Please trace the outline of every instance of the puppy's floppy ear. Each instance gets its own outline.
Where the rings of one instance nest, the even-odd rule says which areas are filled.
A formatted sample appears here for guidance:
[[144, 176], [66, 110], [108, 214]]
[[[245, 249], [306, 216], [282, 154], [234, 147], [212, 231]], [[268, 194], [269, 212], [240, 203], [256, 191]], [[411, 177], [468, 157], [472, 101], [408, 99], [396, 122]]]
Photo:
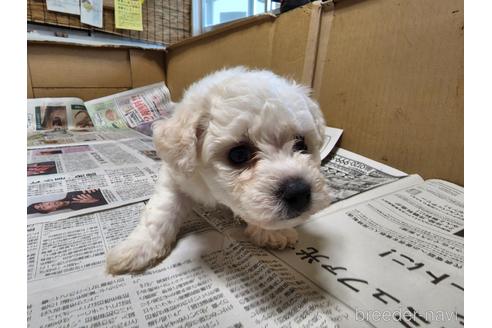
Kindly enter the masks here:
[[316, 131], [318, 135], [321, 140], [321, 144], [323, 144], [325, 135], [325, 127], [326, 125], [324, 117], [322, 112], [321, 111], [318, 103], [310, 97], [308, 95], [308, 105], [309, 109], [314, 121], [316, 129]]
[[312, 99], [312, 92], [311, 88], [302, 85], [298, 85], [294, 83], [295, 86], [300, 89], [303, 94], [305, 102], [309, 111], [311, 117], [314, 124], [313, 135], [318, 143], [318, 148], [322, 146], [325, 136], [325, 127], [326, 123], [322, 112], [321, 113], [320, 107], [316, 100]]
[[206, 117], [201, 110], [195, 110], [188, 108], [184, 105], [178, 104], [172, 117], [166, 120], [156, 121], [153, 126], [153, 139], [158, 155], [174, 169], [186, 175], [192, 174], [197, 164], [198, 154], [199, 140], [205, 129], [206, 121]]

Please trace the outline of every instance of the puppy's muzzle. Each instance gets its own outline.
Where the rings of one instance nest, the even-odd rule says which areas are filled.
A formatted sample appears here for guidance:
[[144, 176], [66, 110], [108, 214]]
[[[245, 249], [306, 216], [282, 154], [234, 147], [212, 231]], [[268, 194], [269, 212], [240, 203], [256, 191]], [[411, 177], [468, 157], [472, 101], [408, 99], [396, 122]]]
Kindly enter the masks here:
[[311, 185], [301, 178], [296, 177], [294, 178], [290, 178], [286, 180], [281, 183], [277, 194], [287, 215], [286, 216], [287, 220], [288, 219], [294, 218], [300, 215], [307, 210], [308, 210], [311, 204]]

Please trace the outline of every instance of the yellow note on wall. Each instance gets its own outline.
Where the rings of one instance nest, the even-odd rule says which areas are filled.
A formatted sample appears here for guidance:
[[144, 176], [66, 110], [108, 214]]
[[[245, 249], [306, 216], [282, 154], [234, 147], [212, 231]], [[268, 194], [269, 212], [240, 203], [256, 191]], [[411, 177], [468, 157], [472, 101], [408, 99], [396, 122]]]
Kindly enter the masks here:
[[115, 22], [116, 28], [120, 29], [124, 29], [141, 31], [143, 30], [142, 17], [142, 5], [143, 1], [139, 0], [114, 0]]

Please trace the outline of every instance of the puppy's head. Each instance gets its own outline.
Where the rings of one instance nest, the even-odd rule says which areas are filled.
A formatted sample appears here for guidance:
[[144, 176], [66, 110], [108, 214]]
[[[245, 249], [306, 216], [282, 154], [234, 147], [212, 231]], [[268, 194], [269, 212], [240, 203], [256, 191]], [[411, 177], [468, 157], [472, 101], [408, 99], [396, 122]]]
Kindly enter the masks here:
[[[202, 181], [210, 194], [216, 201], [225, 205], [247, 222], [268, 229], [281, 229], [295, 226], [303, 222], [311, 215], [328, 205], [328, 193], [324, 179], [319, 169], [320, 161], [319, 151], [324, 135], [324, 120], [317, 104], [310, 98], [308, 89], [267, 71], [251, 71], [240, 67], [215, 73], [196, 83], [188, 89], [172, 118], [157, 125], [154, 131], [154, 141], [159, 154], [169, 165], [176, 174], [196, 178], [189, 181]], [[198, 200], [201, 195], [194, 195]]]

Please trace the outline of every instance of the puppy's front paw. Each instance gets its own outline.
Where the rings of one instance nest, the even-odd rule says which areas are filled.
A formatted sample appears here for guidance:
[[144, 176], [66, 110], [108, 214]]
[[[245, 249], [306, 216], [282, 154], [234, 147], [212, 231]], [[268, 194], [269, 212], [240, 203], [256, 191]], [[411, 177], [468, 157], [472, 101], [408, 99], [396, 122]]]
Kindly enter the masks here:
[[259, 246], [264, 247], [268, 247], [276, 249], [282, 249], [293, 246], [298, 240], [298, 235], [296, 230], [292, 228], [288, 229], [272, 230], [266, 230], [256, 226], [249, 225], [244, 232], [248, 235], [252, 242]]
[[128, 273], [137, 273], [155, 265], [163, 259], [169, 253], [171, 246], [167, 243], [164, 247], [157, 249], [155, 245], [152, 245], [152, 240], [141, 240], [129, 238], [109, 251], [106, 260], [106, 272], [113, 275], [116, 275]]

